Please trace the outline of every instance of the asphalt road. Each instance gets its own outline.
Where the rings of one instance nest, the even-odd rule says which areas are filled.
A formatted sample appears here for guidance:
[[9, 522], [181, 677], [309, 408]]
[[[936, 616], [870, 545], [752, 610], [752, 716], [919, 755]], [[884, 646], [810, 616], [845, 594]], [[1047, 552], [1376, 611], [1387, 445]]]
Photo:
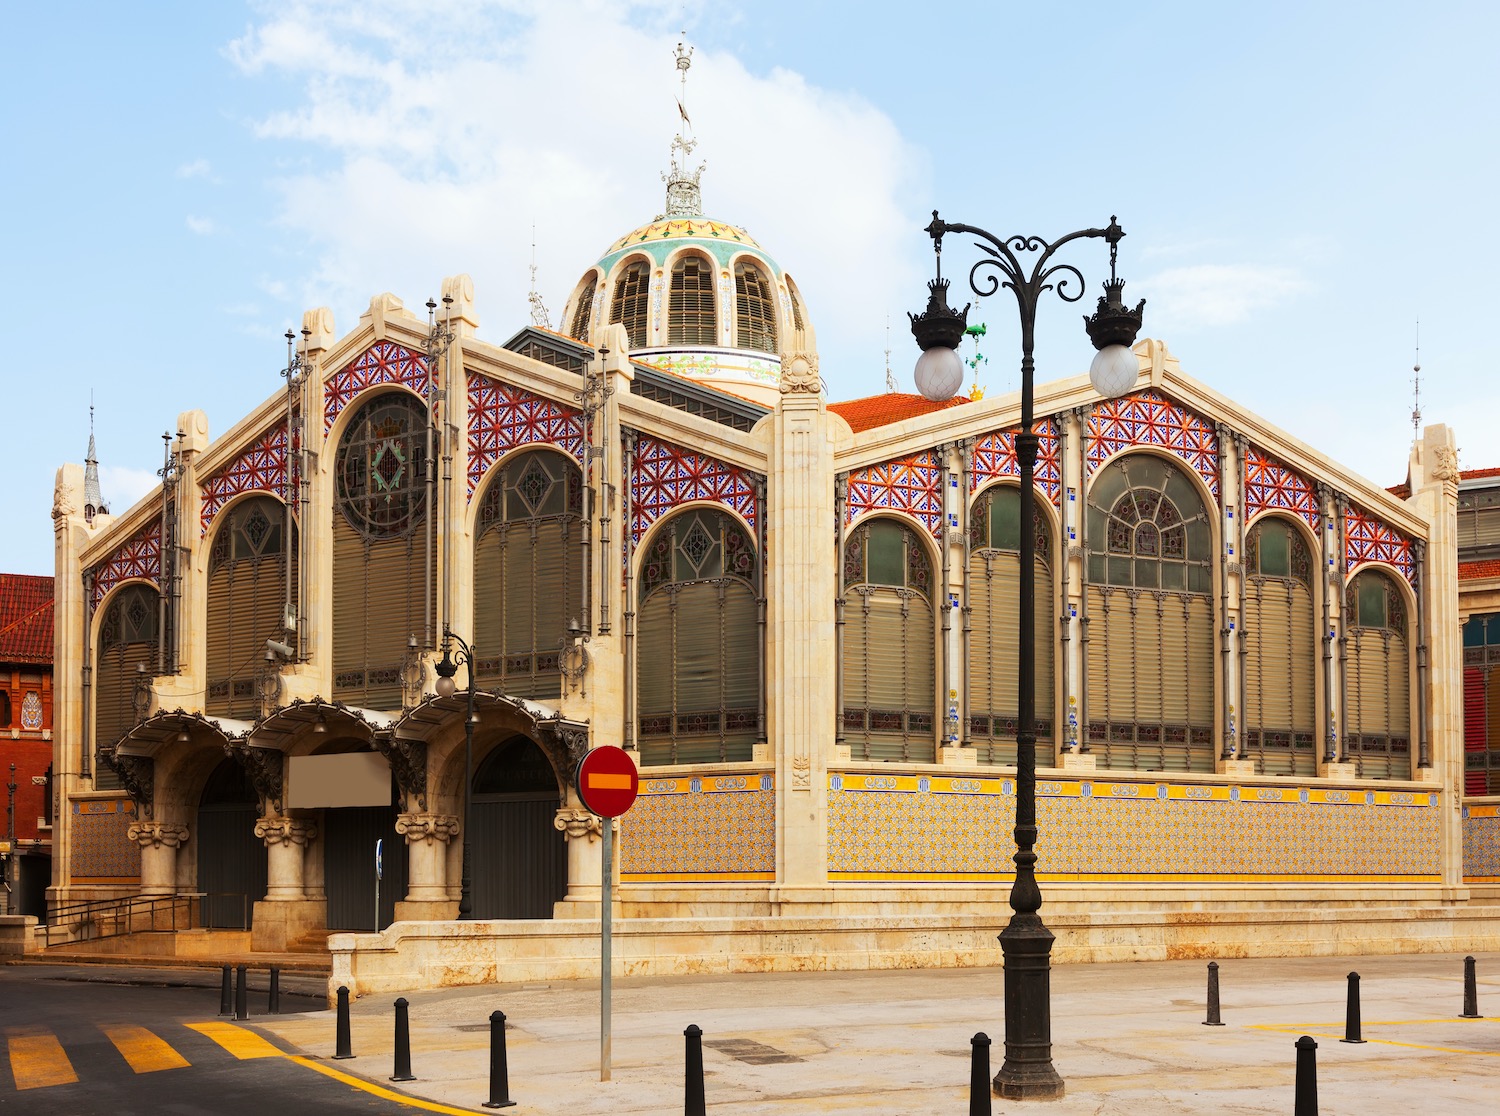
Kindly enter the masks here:
[[[13, 965], [0, 967], [0, 1039], [7, 1055], [0, 1069], [0, 1113], [45, 1116], [249, 1116], [317, 1114], [410, 1115], [414, 1108], [370, 1093], [284, 1055], [287, 1048], [218, 1016], [219, 975], [192, 971]], [[288, 976], [282, 981], [282, 1013], [324, 1010], [320, 981]], [[266, 1008], [265, 976], [251, 982], [250, 1006], [253, 1017]], [[341, 1063], [316, 1060], [316, 1064], [335, 1070]]]

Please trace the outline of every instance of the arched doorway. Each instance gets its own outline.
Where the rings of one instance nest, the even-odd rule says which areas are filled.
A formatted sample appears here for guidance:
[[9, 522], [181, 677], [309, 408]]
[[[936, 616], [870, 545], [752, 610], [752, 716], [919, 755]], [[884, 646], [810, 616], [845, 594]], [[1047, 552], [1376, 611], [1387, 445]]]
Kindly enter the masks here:
[[197, 853], [197, 888], [202, 893], [202, 924], [207, 928], [248, 929], [255, 902], [265, 897], [267, 887], [267, 861], [265, 845], [254, 833], [259, 813], [258, 796], [245, 769], [232, 758], [226, 758], [211, 772], [200, 798], [196, 829]]
[[567, 861], [565, 841], [553, 824], [560, 798], [556, 772], [539, 746], [526, 736], [516, 734], [495, 747], [473, 775], [473, 911], [475, 918], [551, 918], [555, 904], [565, 897], [567, 889]]
[[[327, 910], [326, 926], [331, 931], [378, 931], [394, 921], [395, 903], [404, 899], [407, 888], [407, 846], [395, 829], [399, 794], [392, 780], [389, 797], [380, 805], [323, 807], [320, 822]], [[317, 749], [314, 754], [325, 755], [369, 751], [368, 746], [361, 740], [343, 737]], [[380, 841], [382, 874], [378, 889], [379, 910], [377, 915], [376, 844]]]

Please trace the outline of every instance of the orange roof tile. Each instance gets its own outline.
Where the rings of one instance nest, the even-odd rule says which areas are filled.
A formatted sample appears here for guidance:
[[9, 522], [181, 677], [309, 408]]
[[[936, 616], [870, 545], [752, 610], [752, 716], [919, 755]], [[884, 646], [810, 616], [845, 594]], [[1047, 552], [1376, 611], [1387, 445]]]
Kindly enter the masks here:
[[1460, 474], [1461, 480], [1469, 480], [1491, 478], [1500, 478], [1500, 467], [1487, 467], [1467, 470], [1461, 470]]
[[946, 409], [970, 402], [968, 398], [960, 396], [941, 401], [932, 401], [918, 394], [890, 392], [884, 394], [828, 404], [828, 409], [843, 418], [855, 433]]
[[53, 656], [53, 577], [0, 573], [0, 661], [19, 663], [51, 663]]
[[1483, 560], [1459, 563], [1458, 571], [1460, 581], [1494, 578], [1500, 578], [1500, 559]]

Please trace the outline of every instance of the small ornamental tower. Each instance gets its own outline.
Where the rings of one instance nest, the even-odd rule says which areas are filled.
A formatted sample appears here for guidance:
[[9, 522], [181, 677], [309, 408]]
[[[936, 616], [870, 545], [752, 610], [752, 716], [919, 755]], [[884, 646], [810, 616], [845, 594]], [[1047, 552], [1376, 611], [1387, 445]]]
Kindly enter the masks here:
[[94, 428], [94, 407], [90, 406], [90, 432], [85, 463], [84, 492], [84, 514], [86, 522], [92, 526], [96, 515], [108, 514], [108, 509], [102, 502], [99, 480]]

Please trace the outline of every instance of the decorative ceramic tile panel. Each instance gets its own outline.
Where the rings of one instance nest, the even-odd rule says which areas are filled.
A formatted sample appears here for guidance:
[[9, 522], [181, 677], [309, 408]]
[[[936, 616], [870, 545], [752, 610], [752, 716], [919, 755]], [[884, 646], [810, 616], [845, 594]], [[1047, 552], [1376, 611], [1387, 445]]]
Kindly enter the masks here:
[[774, 777], [768, 773], [655, 779], [642, 775], [637, 803], [621, 819], [621, 875], [624, 882], [729, 882], [772, 881], [775, 876], [775, 804]]
[[630, 479], [632, 494], [632, 531], [634, 542], [639, 543], [654, 522], [680, 505], [693, 501], [713, 501], [730, 508], [742, 515], [754, 533], [758, 519], [755, 475], [725, 462], [640, 433], [637, 438], [634, 466]]
[[1488, 804], [1463, 807], [1463, 874], [1466, 882], [1500, 882], [1500, 805]]
[[1415, 583], [1416, 570], [1411, 540], [1375, 516], [1367, 514], [1351, 505], [1347, 511], [1345, 522], [1346, 552], [1346, 566], [1351, 573], [1360, 565], [1367, 562], [1384, 562], [1394, 566], [1402, 572], [1409, 582]]
[[583, 464], [586, 441], [584, 419], [581, 411], [535, 394], [517, 386], [509, 385], [479, 374], [470, 373], [468, 377], [468, 494], [471, 498], [487, 470], [501, 457], [512, 449], [532, 444], [551, 444], [561, 447]]
[[[234, 460], [202, 483], [201, 533], [206, 534], [214, 516], [231, 498], [246, 492], [262, 492], [284, 499], [286, 495], [286, 428], [284, 422], [267, 431]], [[298, 480], [294, 471], [293, 480]]]
[[94, 568], [94, 586], [92, 606], [96, 608], [110, 590], [123, 581], [133, 578], [143, 578], [156, 582], [160, 573], [160, 519], [154, 516], [151, 521]]
[[70, 862], [71, 882], [75, 884], [92, 882], [129, 883], [139, 882], [141, 849], [127, 834], [128, 828], [136, 819], [135, 804], [127, 799], [76, 801], [72, 803], [71, 833], [72, 851]]
[[[975, 491], [985, 483], [998, 477], [1020, 475], [1019, 464], [1016, 457], [1014, 440], [1019, 428], [994, 432], [979, 439], [974, 446], [971, 473], [971, 492]], [[1034, 473], [1035, 483], [1050, 495], [1054, 504], [1059, 504], [1061, 490], [1057, 430], [1054, 418], [1044, 418], [1034, 424], [1039, 438], [1039, 448]]]
[[938, 454], [931, 450], [850, 472], [848, 479], [845, 521], [850, 523], [865, 513], [887, 510], [905, 511], [920, 520], [935, 537], [941, 536], [943, 515], [942, 470]]
[[380, 384], [403, 384], [426, 399], [429, 383], [426, 356], [393, 342], [382, 341], [376, 343], [340, 371], [327, 378], [324, 388], [325, 432], [330, 429], [344, 408], [362, 391]]
[[1188, 409], [1170, 401], [1152, 389], [1116, 399], [1103, 401], [1095, 407], [1088, 421], [1087, 458], [1089, 471], [1094, 472], [1115, 453], [1132, 446], [1150, 445], [1164, 448], [1177, 455], [1202, 477], [1215, 497], [1219, 495], [1217, 434], [1212, 424]]
[[[1045, 880], [1097, 880], [1380, 881], [1437, 880], [1440, 871], [1438, 795], [1424, 792], [1222, 786], [1145, 782], [1133, 779], [1038, 783], [1038, 872]], [[830, 775], [829, 816], [829, 870], [831, 880], [935, 881], [1010, 879], [1015, 800], [1014, 779], [849, 775]]]
[[1248, 447], [1245, 460], [1245, 518], [1247, 522], [1260, 512], [1273, 509], [1292, 512], [1304, 520], [1314, 531], [1318, 531], [1320, 520], [1318, 502], [1312, 483], [1304, 476], [1252, 445]]

